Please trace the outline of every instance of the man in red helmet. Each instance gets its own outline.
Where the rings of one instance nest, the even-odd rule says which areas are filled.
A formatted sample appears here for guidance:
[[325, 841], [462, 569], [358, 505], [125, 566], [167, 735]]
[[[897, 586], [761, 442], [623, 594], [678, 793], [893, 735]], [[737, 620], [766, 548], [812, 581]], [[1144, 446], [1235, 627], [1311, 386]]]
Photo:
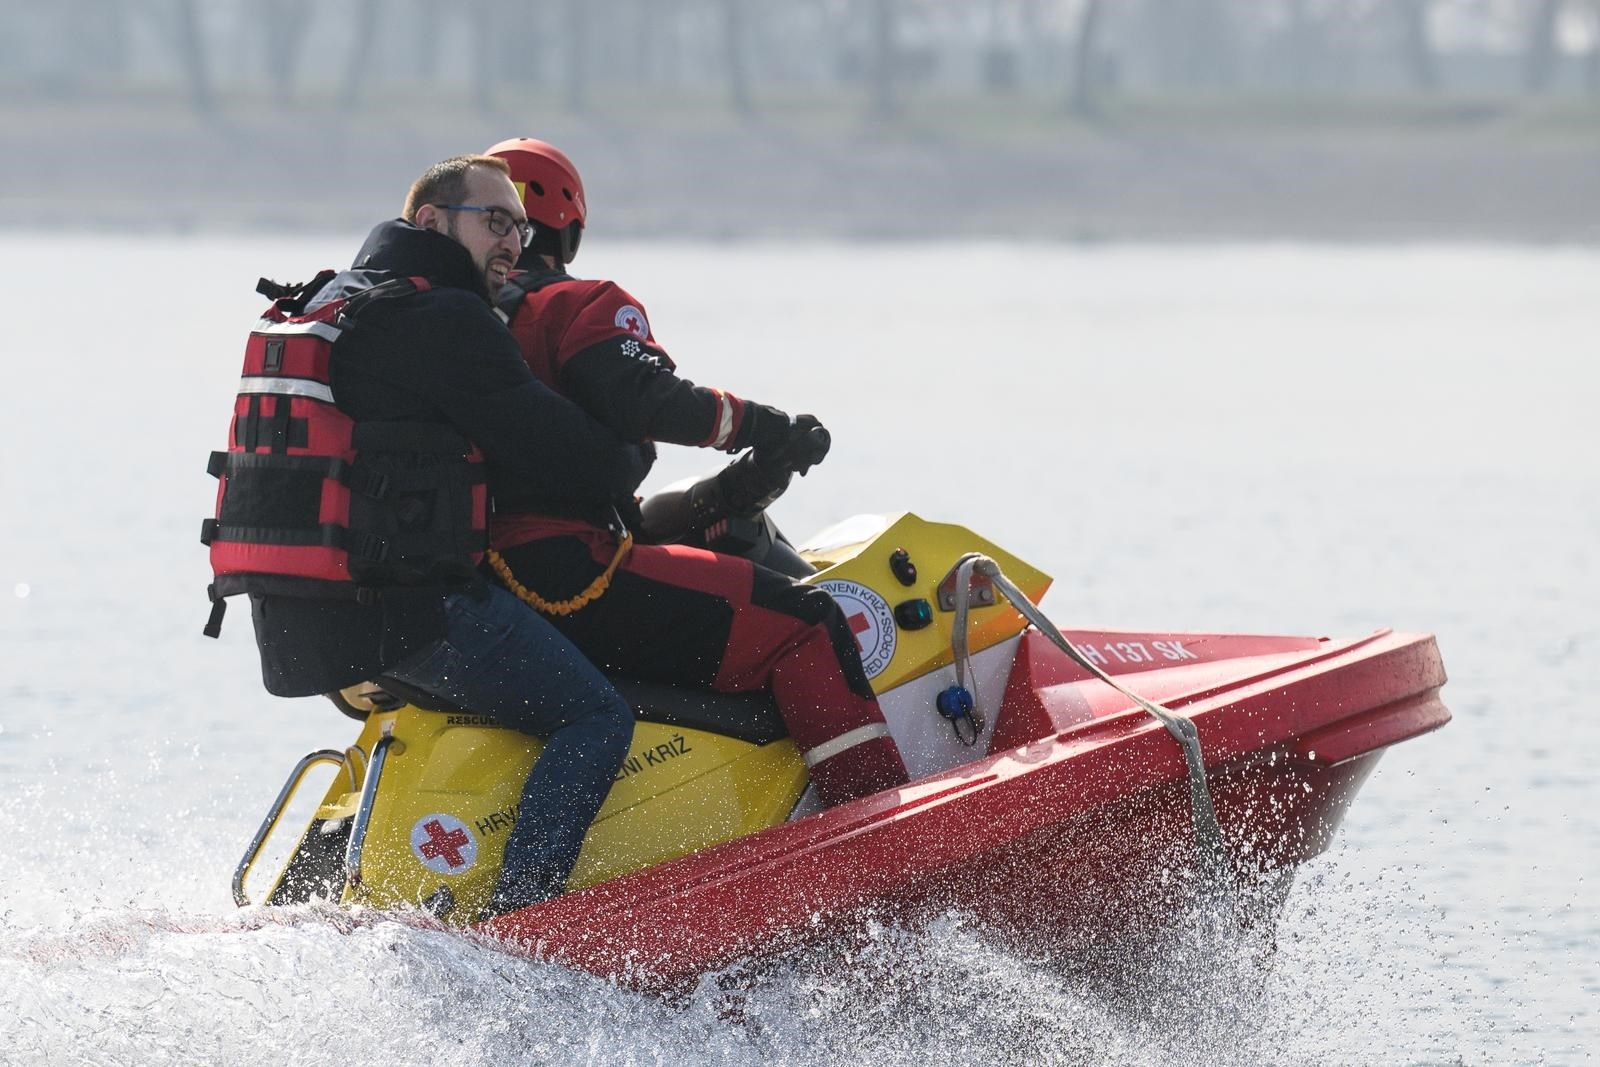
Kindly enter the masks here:
[[[859, 645], [840, 608], [826, 592], [740, 558], [681, 545], [627, 545], [617, 511], [638, 528], [637, 502], [618, 499], [615, 512], [547, 494], [522, 498], [497, 497], [491, 540], [500, 577], [602, 667], [645, 680], [734, 692], [770, 689], [824, 803], [835, 804], [907, 782], [907, 771], [863, 670]], [[506, 161], [536, 234], [497, 303], [534, 374], [653, 460], [655, 441], [733, 451], [752, 448], [756, 464], [786, 479], [781, 460], [821, 425], [811, 416], [796, 416], [685, 380], [654, 337], [642, 303], [611, 281], [579, 280], [566, 273], [582, 236], [588, 210], [579, 173], [564, 153], [539, 140], [513, 138], [487, 152]]]

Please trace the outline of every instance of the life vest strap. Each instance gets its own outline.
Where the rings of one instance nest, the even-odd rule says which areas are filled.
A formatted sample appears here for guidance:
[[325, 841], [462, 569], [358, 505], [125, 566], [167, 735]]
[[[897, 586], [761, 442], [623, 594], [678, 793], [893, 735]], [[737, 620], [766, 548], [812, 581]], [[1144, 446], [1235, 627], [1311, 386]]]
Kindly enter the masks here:
[[382, 591], [376, 587], [290, 576], [254, 574], [219, 575], [207, 588], [212, 610], [202, 631], [204, 636], [218, 639], [226, 611], [226, 597], [249, 594], [291, 596], [295, 598], [352, 601], [365, 605], [378, 603]]
[[478, 484], [484, 480], [483, 472], [475, 469], [468, 478], [434, 471], [419, 471], [416, 477], [407, 476], [397, 477], [393, 474], [372, 470], [337, 457], [311, 456], [213, 451], [208, 462], [207, 470], [214, 478], [246, 469], [321, 473], [326, 478], [337, 481], [354, 491], [375, 499], [383, 499], [394, 489], [424, 489], [446, 484]]
[[264, 394], [252, 393], [248, 398], [246, 410], [235, 422], [234, 432], [235, 444], [245, 452], [252, 452], [259, 447], [266, 446], [278, 453], [284, 453], [290, 448], [305, 448], [309, 440], [309, 428], [306, 418], [293, 418], [293, 408], [287, 395], [274, 395], [273, 415], [262, 414], [262, 399]]
[[329, 523], [300, 527], [272, 527], [222, 523], [215, 519], [207, 519], [202, 522], [201, 543], [208, 546], [217, 541], [297, 547], [330, 547], [345, 550], [352, 558], [367, 562], [383, 563], [393, 557], [398, 559], [433, 553], [474, 555], [484, 551], [487, 535], [484, 529], [438, 531], [399, 532], [381, 538], [370, 534], [354, 533], [344, 526]]
[[[302, 599], [355, 601], [364, 604], [376, 603], [380, 599], [382, 590], [376, 587], [346, 582], [337, 582], [298, 576], [251, 573], [220, 575], [208, 588], [208, 594], [214, 603], [228, 597], [249, 594], [292, 597]], [[442, 591], [447, 587], [447, 583], [438, 583]]]
[[496, 310], [503, 319], [507, 321], [514, 317], [526, 297], [551, 284], [574, 280], [572, 276], [563, 271], [539, 269], [513, 275], [502, 289], [496, 302]]
[[304, 283], [280, 283], [263, 277], [258, 279], [256, 292], [275, 302], [281, 301], [291, 306], [287, 309], [297, 312], [303, 308], [305, 303], [326, 285], [338, 273], [331, 269], [323, 269], [311, 280]]
[[218, 593], [216, 584], [212, 583], [207, 590], [212, 606], [207, 622], [203, 629], [203, 635], [214, 639], [220, 637], [220, 630], [226, 610], [226, 601], [223, 596]]
[[334, 322], [346, 330], [353, 325], [355, 317], [369, 304], [379, 300], [410, 295], [426, 287], [426, 282], [419, 286], [418, 280], [410, 277], [402, 277], [388, 280], [377, 285], [354, 294], [346, 299], [336, 314]]
[[314, 546], [339, 548], [356, 555], [358, 551], [352, 541], [376, 542], [381, 552], [387, 548], [380, 539], [369, 537], [353, 537], [345, 526], [329, 523], [298, 527], [273, 527], [223, 523], [215, 519], [205, 519], [202, 526], [201, 543], [209, 546], [216, 541], [303, 547]]

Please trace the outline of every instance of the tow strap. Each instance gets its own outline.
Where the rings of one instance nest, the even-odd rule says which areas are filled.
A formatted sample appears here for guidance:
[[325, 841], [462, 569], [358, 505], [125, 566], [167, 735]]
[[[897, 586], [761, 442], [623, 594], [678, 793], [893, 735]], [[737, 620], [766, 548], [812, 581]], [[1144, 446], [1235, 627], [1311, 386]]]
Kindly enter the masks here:
[[[1197, 868], [1207, 889], [1217, 893], [1229, 886], [1227, 857], [1207, 780], [1197, 729], [1191, 719], [1130, 691], [1080, 653], [1030, 599], [1004, 575], [996, 561], [980, 553], [967, 553], [957, 563], [952, 648], [958, 688], [964, 692], [971, 661], [967, 638], [967, 619], [971, 577], [976, 573], [989, 579], [1023, 617], [1073, 661], [1160, 721], [1184, 752], [1190, 788], [1190, 803], [1194, 829]], [[967, 701], [976, 704], [976, 692]]]

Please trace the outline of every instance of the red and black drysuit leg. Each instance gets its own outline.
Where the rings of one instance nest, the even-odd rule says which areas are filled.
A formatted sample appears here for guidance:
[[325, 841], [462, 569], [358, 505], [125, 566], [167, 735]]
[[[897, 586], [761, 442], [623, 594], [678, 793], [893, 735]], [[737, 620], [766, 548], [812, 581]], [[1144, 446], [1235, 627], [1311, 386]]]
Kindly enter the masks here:
[[[684, 546], [636, 545], [616, 572], [605, 594], [570, 615], [546, 617], [601, 668], [644, 680], [732, 693], [770, 689], [822, 800], [830, 806], [906, 782], [907, 773], [864, 672], [857, 641], [838, 605], [826, 592], [740, 558]], [[499, 548], [519, 581], [548, 600], [571, 598], [601, 574], [615, 553], [616, 541], [607, 533], [572, 522], [572, 532]]]

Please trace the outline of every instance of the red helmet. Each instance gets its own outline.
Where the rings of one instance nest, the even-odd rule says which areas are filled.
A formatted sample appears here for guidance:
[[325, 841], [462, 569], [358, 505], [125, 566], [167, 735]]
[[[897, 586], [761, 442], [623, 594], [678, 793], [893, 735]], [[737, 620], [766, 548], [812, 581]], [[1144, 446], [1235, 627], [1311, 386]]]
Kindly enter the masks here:
[[[516, 138], [503, 141], [490, 148], [486, 154], [505, 160], [510, 168], [510, 176], [521, 195], [527, 215], [537, 224], [537, 230], [553, 239], [553, 246], [545, 249], [559, 256], [563, 263], [570, 261], [575, 252], [587, 214], [586, 202], [582, 182], [576, 168], [565, 154], [548, 143], [530, 138]], [[545, 244], [536, 233], [535, 243]]]

